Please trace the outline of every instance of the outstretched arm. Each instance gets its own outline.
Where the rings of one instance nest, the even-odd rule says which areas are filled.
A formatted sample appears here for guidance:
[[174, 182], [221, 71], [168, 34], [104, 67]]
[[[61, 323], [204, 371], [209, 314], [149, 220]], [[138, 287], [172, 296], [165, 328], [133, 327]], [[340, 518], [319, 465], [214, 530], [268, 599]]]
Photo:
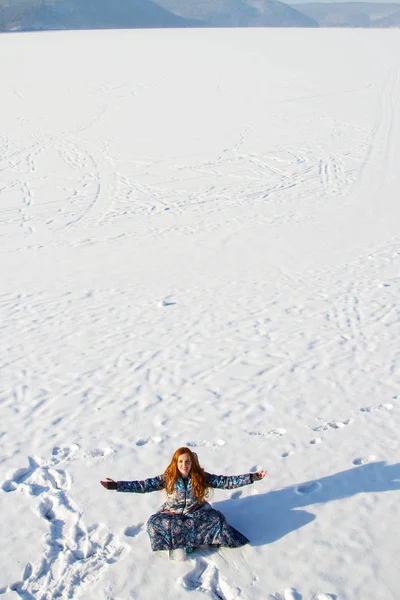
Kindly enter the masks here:
[[253, 477], [253, 482], [256, 481], [258, 481], [262, 479], [266, 476], [267, 472], [263, 470], [260, 470], [255, 473], [251, 473], [252, 479]]
[[266, 473], [265, 471], [258, 471], [255, 473], [249, 473], [240, 475], [232, 476], [214, 475], [216, 474], [205, 473], [207, 478], [208, 484], [211, 488], [226, 489], [233, 489], [247, 485], [248, 485], [265, 477]]
[[107, 477], [106, 480], [102, 480], [100, 481], [101, 485], [107, 489], [112, 490], [116, 490], [117, 488], [117, 482], [112, 479]]
[[163, 474], [159, 476], [139, 481], [115, 481], [109, 478], [104, 481], [100, 481], [101, 485], [107, 489], [115, 490], [120, 492], [147, 493], [164, 489], [165, 478]]

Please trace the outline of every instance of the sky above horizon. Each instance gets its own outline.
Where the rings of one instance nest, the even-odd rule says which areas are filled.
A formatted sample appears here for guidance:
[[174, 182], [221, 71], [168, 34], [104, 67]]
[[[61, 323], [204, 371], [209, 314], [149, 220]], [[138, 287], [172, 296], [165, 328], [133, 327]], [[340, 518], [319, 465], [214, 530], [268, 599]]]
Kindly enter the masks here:
[[[339, 0], [336, 2], [333, 0], [291, 0], [284, 3], [292, 5], [301, 4], [314, 2], [316, 1], [320, 3], [346, 3], [353, 2], [362, 3], [387, 4], [400, 4], [400, 3], [395, 0], [373, 0], [373, 2], [365, 2], [365, 0]], [[38, 4], [38, 0], [0, 0], [0, 6], [9, 6], [18, 4], [23, 5], [23, 4], [30, 5]], [[50, 3], [55, 0], [46, 0]], [[157, 3], [156, 0], [152, 0], [152, 1]], [[64, 0], [58, 0], [61, 2]]]
[[290, 2], [285, 2], [288, 4], [293, 5], [309, 3], [315, 3], [317, 2], [321, 4], [331, 3], [332, 4], [354, 3], [375, 4], [398, 4], [400, 7], [400, 3], [393, 0], [373, 0], [372, 2], [368, 2], [365, 0], [339, 0], [335, 2], [334, 0], [290, 0]]

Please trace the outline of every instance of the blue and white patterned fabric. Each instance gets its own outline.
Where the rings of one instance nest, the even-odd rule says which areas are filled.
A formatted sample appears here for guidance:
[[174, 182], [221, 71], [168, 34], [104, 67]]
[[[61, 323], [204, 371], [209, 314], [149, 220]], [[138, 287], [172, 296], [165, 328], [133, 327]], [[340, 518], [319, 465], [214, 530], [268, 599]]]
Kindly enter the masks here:
[[[164, 550], [212, 545], [231, 547], [240, 547], [250, 542], [244, 535], [228, 524], [222, 513], [212, 508], [208, 501], [201, 504], [197, 501], [192, 485], [191, 475], [186, 479], [180, 478], [176, 482], [174, 492], [168, 495], [166, 500], [157, 513], [151, 516], [147, 524], [152, 550]], [[138, 481], [117, 481], [117, 491], [121, 492], [144, 493], [163, 490], [165, 486], [165, 475]], [[252, 473], [234, 476], [224, 476], [205, 473], [210, 488], [227, 489], [234, 489], [253, 483]]]

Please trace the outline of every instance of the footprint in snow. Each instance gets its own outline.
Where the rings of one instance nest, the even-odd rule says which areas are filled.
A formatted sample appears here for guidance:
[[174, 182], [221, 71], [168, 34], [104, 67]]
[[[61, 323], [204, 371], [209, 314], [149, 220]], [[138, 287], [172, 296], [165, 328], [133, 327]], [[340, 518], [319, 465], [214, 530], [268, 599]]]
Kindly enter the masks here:
[[95, 448], [88, 451], [80, 451], [80, 447], [77, 443], [72, 445], [63, 447], [54, 447], [52, 451], [52, 456], [50, 460], [39, 457], [28, 457], [28, 466], [16, 470], [9, 475], [7, 480], [3, 481], [0, 485], [1, 489], [6, 492], [12, 492], [16, 490], [18, 486], [23, 485], [30, 495], [37, 496], [46, 491], [53, 490], [66, 490], [70, 488], [71, 482], [69, 475], [64, 471], [57, 468], [61, 463], [65, 463], [79, 458], [101, 460], [111, 456], [116, 452], [110, 448], [97, 449]]
[[317, 491], [322, 487], [320, 483], [316, 481], [311, 481], [313, 482], [308, 482], [300, 485], [295, 488], [295, 492], [298, 494], [302, 495], [309, 494], [313, 493]]
[[16, 490], [18, 486], [22, 485], [29, 494], [33, 496], [37, 496], [52, 489], [57, 490], [67, 490], [70, 486], [70, 480], [65, 472], [54, 468], [54, 461], [50, 465], [38, 458], [28, 457], [29, 466], [21, 468], [13, 472], [6, 481], [1, 484], [1, 489], [6, 492], [12, 492]]
[[360, 412], [370, 413], [372, 412], [384, 410], [386, 411], [390, 411], [393, 409], [393, 405], [389, 403], [385, 404], [375, 405], [374, 406], [368, 407], [364, 407], [360, 409]]
[[292, 452], [294, 451], [286, 451], [288, 452], [284, 452], [281, 454], [281, 458], [287, 458], [294, 453]]
[[76, 457], [78, 450], [79, 452], [80, 446], [74, 443], [69, 446], [61, 447], [55, 446], [52, 451], [53, 463], [57, 464], [63, 461], [69, 460]]
[[366, 464], [370, 462], [372, 462], [376, 460], [376, 457], [374, 456], [369, 456], [367, 457], [360, 457], [356, 458], [352, 461], [354, 465], [358, 466], [361, 465]]
[[227, 582], [220, 576], [219, 571], [216, 565], [209, 562], [202, 558], [197, 558], [194, 569], [185, 575], [181, 581], [184, 588], [189, 591], [200, 591], [208, 594], [214, 600], [233, 600], [240, 597], [241, 593], [240, 588], [231, 588]]
[[246, 432], [250, 435], [255, 436], [275, 436], [279, 437], [284, 435], [285, 433], [286, 435], [286, 430], [283, 428], [277, 428], [267, 431], [250, 431]]
[[143, 523], [140, 523], [134, 526], [128, 527], [124, 530], [124, 534], [125, 536], [134, 538], [135, 537], [143, 530]]
[[16, 490], [18, 485], [28, 478], [31, 473], [31, 469], [28, 467], [24, 468], [20, 468], [10, 475], [10, 478], [4, 481], [1, 485], [1, 489], [6, 492], [11, 492]]
[[49, 521], [53, 521], [55, 519], [54, 504], [51, 498], [43, 498], [39, 504], [37, 508], [37, 511], [39, 515]]
[[242, 494], [242, 491], [238, 490], [240, 491], [236, 491], [231, 494], [230, 498], [234, 500], [241, 498]]
[[116, 452], [112, 449], [107, 447], [108, 448], [94, 448], [84, 452], [84, 458], [91, 458], [96, 460], [100, 460], [109, 457], [113, 456]]
[[281, 594], [277, 592], [268, 596], [268, 600], [301, 600], [303, 599], [302, 595], [298, 593], [296, 589], [292, 588], [286, 588], [282, 594]]
[[[286, 588], [283, 593], [284, 594], [276, 593], [268, 596], [268, 600], [306, 600], [295, 588]], [[336, 600], [338, 596], [331, 594], [322, 593], [318, 593], [312, 596], [311, 600]]]
[[163, 438], [158, 436], [152, 437], [151, 436], [146, 438], [141, 438], [136, 441], [136, 445], [140, 447], [145, 445], [148, 443], [160, 444], [163, 440]]
[[302, 595], [294, 588], [288, 588], [284, 590], [284, 600], [302, 600]]
[[312, 445], [314, 445], [318, 444], [322, 442], [322, 438], [318, 437], [313, 439], [308, 442]]
[[333, 421], [325, 422], [324, 420], [322, 424], [311, 428], [314, 432], [333, 430], [342, 428], [348, 425], [352, 422], [352, 419], [348, 419], [344, 421]]
[[24, 581], [30, 578], [33, 572], [33, 568], [31, 564], [31, 563], [28, 562], [25, 567], [22, 576], [22, 580]]
[[57, 490], [65, 490], [69, 489], [71, 482], [70, 477], [63, 471], [55, 469], [49, 467], [45, 471], [47, 480], [51, 487]]
[[209, 566], [205, 560], [200, 558], [201, 559], [197, 559], [196, 564], [193, 570], [183, 577], [182, 583], [184, 588], [191, 591], [201, 589], [202, 584], [204, 576], [204, 574]]
[[197, 441], [187, 442], [186, 445], [188, 447], [208, 447], [210, 448], [215, 447], [219, 447], [225, 445], [225, 441], [223, 440], [210, 441], [204, 440], [201, 440]]

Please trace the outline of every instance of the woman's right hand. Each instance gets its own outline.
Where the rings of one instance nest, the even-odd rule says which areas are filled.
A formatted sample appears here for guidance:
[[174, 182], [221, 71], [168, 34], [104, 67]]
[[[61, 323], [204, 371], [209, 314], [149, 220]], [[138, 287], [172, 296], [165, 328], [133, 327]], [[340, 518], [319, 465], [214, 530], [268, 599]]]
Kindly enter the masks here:
[[112, 490], [116, 490], [117, 488], [117, 482], [112, 479], [108, 478], [106, 478], [106, 481], [100, 481], [101, 485], [107, 489]]

